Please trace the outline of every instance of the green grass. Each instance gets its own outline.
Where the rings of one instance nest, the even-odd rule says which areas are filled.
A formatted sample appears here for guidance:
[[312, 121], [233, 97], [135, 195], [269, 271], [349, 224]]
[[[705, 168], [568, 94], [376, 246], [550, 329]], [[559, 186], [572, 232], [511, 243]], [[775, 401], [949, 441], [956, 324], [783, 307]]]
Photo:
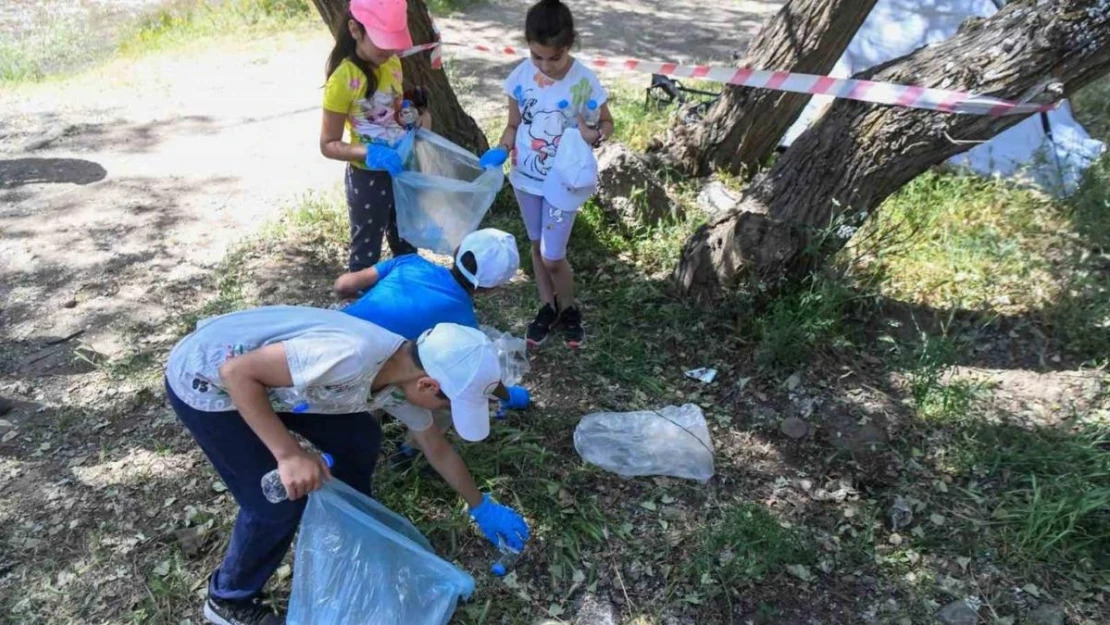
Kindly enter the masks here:
[[804, 531], [797, 527], [786, 525], [758, 504], [738, 502], [725, 508], [722, 519], [713, 527], [703, 531], [698, 549], [689, 563], [701, 583], [727, 588], [742, 582], [759, 580], [790, 565], [808, 564], [813, 561], [812, 544]]
[[987, 476], [995, 498], [985, 500], [997, 530], [990, 535], [1001, 556], [1021, 566], [1035, 567], [1047, 564], [1088, 570], [1110, 566], [1110, 453], [1110, 429], [1104, 424], [1085, 424], [1070, 432], [1052, 428], [1024, 429], [1006, 426], [977, 428], [969, 445], [970, 454], [964, 458], [965, 469]]
[[265, 33], [276, 32], [300, 25], [319, 23], [319, 17], [310, 0], [224, 0], [219, 2], [208, 1], [181, 3], [162, 8], [142, 18], [129, 34], [122, 38], [118, 49], [125, 54], [142, 54], [170, 46], [193, 42], [202, 38], [243, 34], [259, 36]]

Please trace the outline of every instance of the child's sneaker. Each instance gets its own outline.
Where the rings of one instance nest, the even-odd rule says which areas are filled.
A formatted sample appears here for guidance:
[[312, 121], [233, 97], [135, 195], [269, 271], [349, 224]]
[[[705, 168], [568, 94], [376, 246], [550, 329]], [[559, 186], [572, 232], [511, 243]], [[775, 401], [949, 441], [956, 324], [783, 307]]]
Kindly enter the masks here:
[[545, 304], [539, 310], [534, 320], [529, 324], [526, 335], [526, 342], [529, 347], [537, 347], [545, 341], [550, 333], [559, 316], [554, 307], [550, 304]]
[[576, 305], [563, 309], [560, 317], [560, 321], [566, 344], [569, 348], [576, 349], [583, 345], [585, 337], [580, 310]]
[[217, 625], [285, 625], [285, 618], [275, 613], [257, 601], [251, 601], [235, 602], [209, 597], [204, 605], [203, 612], [204, 616], [208, 622]]

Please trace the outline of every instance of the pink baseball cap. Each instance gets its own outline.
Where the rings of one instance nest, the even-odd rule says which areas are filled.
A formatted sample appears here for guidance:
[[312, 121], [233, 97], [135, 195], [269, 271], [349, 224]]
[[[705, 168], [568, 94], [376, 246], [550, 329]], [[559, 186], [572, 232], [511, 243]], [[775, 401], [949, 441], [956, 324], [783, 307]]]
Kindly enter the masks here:
[[350, 11], [353, 16], [365, 29], [374, 45], [384, 50], [400, 51], [413, 47], [413, 41], [407, 25], [407, 0], [350, 0]]

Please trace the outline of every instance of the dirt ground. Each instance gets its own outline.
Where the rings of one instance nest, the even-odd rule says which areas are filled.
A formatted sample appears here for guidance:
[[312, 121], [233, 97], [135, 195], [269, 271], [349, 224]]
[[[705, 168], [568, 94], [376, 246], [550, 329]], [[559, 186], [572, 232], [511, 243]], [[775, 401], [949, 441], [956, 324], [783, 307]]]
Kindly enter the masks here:
[[[202, 571], [221, 550], [192, 531], [230, 517], [235, 506], [207, 473], [203, 457], [183, 432], [152, 382], [132, 375], [161, 360], [185, 329], [183, 318], [235, 290], [234, 277], [220, 266], [230, 252], [306, 194], [335, 192], [343, 166], [322, 158], [317, 147], [323, 60], [331, 39], [319, 28], [248, 41], [205, 42], [138, 59], [118, 59], [74, 77], [0, 89], [0, 395], [16, 405], [0, 422], [0, 623], [196, 623], [168, 599], [204, 595]], [[745, 381], [720, 392], [719, 466], [722, 485], [787, 513], [829, 506], [829, 490], [855, 505], [864, 490], [888, 486], [895, 471], [918, 471], [917, 461], [862, 453], [859, 474], [840, 473], [833, 457], [914, 433], [896, 422], [905, 405], [870, 385], [883, 377], [875, 361], [817, 380], [744, 391]], [[700, 3], [689, 0], [629, 0], [576, 6], [584, 54], [725, 62], [781, 4], [775, 0]], [[832, 584], [810, 588], [785, 575], [775, 591], [757, 591], [727, 615], [729, 623], [883, 623], [886, 608], [898, 595], [869, 576], [837, 576]], [[1044, 424], [1060, 413], [1086, 411], [1105, 394], [1101, 371], [1043, 371], [973, 362], [963, 372], [997, 388], [994, 409]], [[247, 287], [252, 301], [329, 303], [330, 268], [309, 240], [241, 258], [257, 281]], [[499, 86], [512, 60], [451, 52], [448, 71], [467, 109], [486, 126], [496, 122], [503, 102]], [[448, 40], [519, 44], [526, 1], [495, 0], [438, 21]], [[659, 479], [638, 484], [603, 475], [603, 500], [646, 517], [643, 500], [671, 487], [678, 530], [718, 501]], [[572, 423], [616, 387], [603, 380], [571, 397], [546, 368], [537, 366], [534, 382], [541, 405], [554, 406], [551, 428], [561, 427], [559, 453], [573, 458], [568, 435]], [[603, 580], [613, 597], [642, 601], [671, 591], [631, 558], [619, 583]], [[779, 434], [778, 413], [808, 417], [814, 412], [834, 414], [816, 435], [796, 443]], [[0, 3], [0, 29], [23, 18], [16, 3]], [[762, 620], [763, 600], [785, 601], [784, 615]], [[530, 306], [531, 286], [519, 284], [509, 295]], [[1007, 352], [1010, 339], [1000, 336], [991, 354]], [[208, 560], [181, 562], [203, 551]], [[659, 623], [693, 624], [678, 618]]]

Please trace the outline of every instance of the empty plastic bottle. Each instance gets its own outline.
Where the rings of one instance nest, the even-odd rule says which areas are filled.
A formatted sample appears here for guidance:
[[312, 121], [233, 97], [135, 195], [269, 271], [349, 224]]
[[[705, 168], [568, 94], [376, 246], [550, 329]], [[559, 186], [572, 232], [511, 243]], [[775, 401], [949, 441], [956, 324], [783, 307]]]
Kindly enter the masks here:
[[566, 100], [562, 100], [558, 102], [558, 109], [563, 118], [563, 127], [567, 128], [576, 127], [576, 122], [573, 110], [570, 105], [570, 102]]
[[410, 100], [404, 100], [401, 105], [401, 109], [398, 114], [399, 122], [402, 126], [409, 130], [414, 128], [419, 118], [419, 113]]
[[511, 548], [502, 541], [499, 541], [498, 547], [499, 557], [491, 566], [491, 573], [496, 576], [500, 577], [504, 576], [514, 568], [521, 555], [521, 551]]
[[599, 105], [596, 100], [591, 99], [587, 102], [584, 117], [587, 127], [592, 128], [597, 128], [600, 123], [600, 117], [601, 113]]
[[[269, 502], [276, 504], [288, 499], [288, 494], [281, 480], [280, 474], [278, 469], [274, 469], [263, 476], [261, 480], [261, 485], [264, 495]], [[330, 470], [334, 465], [334, 459], [330, 454], [324, 453], [320, 455]]]

